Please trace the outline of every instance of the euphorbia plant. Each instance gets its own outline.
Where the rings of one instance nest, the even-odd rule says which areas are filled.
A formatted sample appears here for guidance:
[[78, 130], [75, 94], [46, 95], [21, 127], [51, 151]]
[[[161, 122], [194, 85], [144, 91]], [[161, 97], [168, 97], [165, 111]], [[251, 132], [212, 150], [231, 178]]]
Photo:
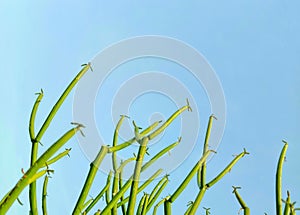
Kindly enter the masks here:
[[[144, 158], [150, 149], [148, 147], [149, 143], [156, 137], [167, 129], [172, 122], [185, 111], [192, 111], [187, 99], [187, 104], [176, 111], [164, 122], [158, 121], [143, 130], [133, 120], [133, 137], [125, 142], [119, 143], [119, 130], [127, 116], [122, 115], [116, 126], [113, 136], [113, 141], [111, 145], [102, 145], [95, 159], [91, 162], [89, 171], [74, 207], [72, 214], [76, 215], [81, 214], [110, 214], [115, 215], [119, 214], [128, 215], [136, 214], [140, 215], [149, 214], [156, 214], [158, 207], [163, 205], [165, 215], [172, 215], [172, 206], [177, 203], [177, 199], [185, 190], [190, 183], [192, 179], [196, 180], [199, 188], [194, 201], [190, 201], [185, 214], [195, 214], [198, 209], [206, 191], [224, 177], [240, 159], [249, 153], [245, 149], [239, 154], [221, 171], [211, 180], [206, 180], [206, 175], [207, 167], [206, 162], [209, 155], [216, 152], [208, 149], [212, 124], [216, 117], [212, 115], [209, 118], [203, 150], [199, 159], [191, 169], [189, 173], [183, 178], [181, 183], [167, 196], [161, 196], [165, 188], [169, 183], [169, 175], [165, 175], [158, 180], [150, 192], [145, 192], [146, 188], [151, 184], [162, 174], [163, 169], [157, 169], [155, 173], [142, 183], [139, 176], [154, 163], [159, 162], [159, 158], [166, 154], [181, 142], [181, 137], [166, 147], [161, 149], [158, 153], [151, 157], [149, 161], [144, 162]], [[32, 147], [30, 159], [30, 166], [17, 183], [2, 199], [0, 203], [0, 215], [5, 214], [16, 200], [19, 201], [18, 197], [25, 188], [29, 186], [29, 198], [30, 214], [34, 215], [38, 214], [37, 200], [40, 199], [42, 203], [42, 214], [47, 215], [47, 188], [49, 175], [53, 172], [51, 165], [70, 153], [70, 149], [66, 149], [59, 153], [60, 149], [79, 131], [83, 135], [83, 131], [84, 125], [77, 123], [71, 123], [74, 127], [69, 130], [65, 133], [55, 142], [51, 145], [38, 157], [38, 147], [44, 134], [58, 111], [68, 95], [83, 75], [91, 68], [91, 64], [84, 64], [81, 70], [68, 86], [51, 110], [46, 119], [37, 133], [35, 133], [35, 120], [37, 111], [44, 94], [42, 90], [37, 94], [37, 98], [33, 106], [29, 122], [29, 131]], [[111, 156], [112, 168], [103, 187], [94, 198], [88, 199], [88, 198], [99, 168], [103, 160], [107, 156]], [[283, 161], [287, 147], [287, 143], [285, 143], [278, 164], [276, 179], [276, 203], [277, 215], [282, 215], [281, 186], [281, 174]], [[136, 142], [139, 147], [136, 156], [129, 157], [120, 163], [117, 162], [117, 153]], [[290, 199], [290, 193], [285, 201], [284, 215], [295, 214], [296, 209]], [[243, 210], [245, 215], [250, 215], [250, 210], [238, 192], [235, 186], [233, 193], [234, 193]], [[129, 162], [134, 162], [134, 169], [131, 176], [125, 182], [122, 176], [125, 167]], [[44, 176], [41, 198], [37, 198], [37, 185], [36, 181], [41, 179]], [[100, 208], [97, 203], [104, 195], [106, 205]], [[210, 214], [209, 208], [205, 208], [206, 214]], [[140, 198], [138, 194], [144, 191], [144, 194]], [[158, 197], [163, 197], [161, 201]]]

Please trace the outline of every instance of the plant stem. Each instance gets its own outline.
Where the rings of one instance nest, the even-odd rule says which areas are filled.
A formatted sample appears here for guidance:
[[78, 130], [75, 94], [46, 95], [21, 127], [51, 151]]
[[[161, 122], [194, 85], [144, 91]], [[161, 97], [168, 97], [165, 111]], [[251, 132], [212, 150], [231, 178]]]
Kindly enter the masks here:
[[75, 215], [80, 214], [82, 209], [83, 209], [83, 206], [91, 187], [99, 167], [102, 161], [106, 155], [108, 151], [108, 147], [106, 146], [102, 146], [98, 154], [95, 159], [90, 165], [90, 169], [88, 174], [84, 185], [81, 191], [81, 193], [76, 204], [72, 214]]
[[204, 186], [200, 191], [197, 196], [190, 209], [189, 214], [190, 215], [194, 215], [196, 212], [205, 193], [207, 189], [207, 186]]
[[47, 199], [46, 201], [47, 195], [47, 191], [48, 181], [48, 177], [46, 174], [43, 185], [42, 198], [42, 209], [43, 215], [47, 215], [48, 214], [47, 211]]
[[143, 162], [144, 156], [146, 152], [147, 148], [147, 144], [149, 140], [148, 137], [143, 137], [141, 141], [140, 142], [139, 152], [138, 153], [135, 167], [133, 177], [133, 181], [131, 185], [131, 189], [130, 193], [129, 200], [128, 208], [126, 214], [128, 215], [132, 215], [134, 212], [135, 205], [138, 188], [139, 180]]
[[150, 134], [148, 136], [149, 140], [152, 140], [153, 139], [166, 129], [166, 127], [168, 127], [174, 120], [175, 119], [184, 111], [187, 110], [191, 110], [190, 106], [188, 105], [186, 105], [179, 109], [168, 118], [167, 121], [162, 124], [158, 129], [154, 131]]
[[157, 215], [156, 214], [158, 207], [166, 201], [166, 197], [165, 199], [163, 199], [156, 204], [153, 210], [153, 215]]
[[250, 215], [250, 210], [240, 195], [237, 190], [238, 188], [236, 187], [232, 187], [234, 188], [233, 192], [235, 195], [239, 203], [244, 211], [244, 215]]
[[288, 147], [288, 143], [284, 142], [285, 143], [282, 149], [278, 162], [276, 174], [276, 214], [278, 215], [282, 215], [282, 205], [281, 201], [282, 197], [281, 191], [282, 183], [282, 169], [285, 156]]
[[[29, 133], [32, 145], [31, 155], [31, 159], [30, 164], [32, 166], [36, 160], [37, 158], [38, 147], [38, 143], [35, 139], [35, 121], [37, 110], [41, 101], [43, 97], [43, 91], [41, 90], [40, 94], [39, 92], [37, 98], [32, 109], [29, 122]], [[37, 215], [38, 211], [37, 212], [37, 207], [36, 188], [36, 182], [33, 182], [29, 187], [29, 196], [30, 210], [29, 214], [32, 215]]]
[[[161, 174], [163, 170], [161, 169], [158, 170], [148, 179], [138, 188], [137, 193], [137, 194], [144, 190], [153, 180]], [[121, 207], [119, 206], [123, 205], [129, 201], [129, 197], [126, 198], [122, 201], [119, 203], [118, 203], [117, 207]]]
[[289, 215], [290, 213], [290, 205], [291, 203], [289, 191], [287, 191], [287, 198], [285, 202], [284, 214], [283, 212], [284, 215]]
[[50, 158], [71, 138], [75, 135], [74, 134], [81, 128], [78, 126], [75, 128], [71, 129], [67, 132], [41, 155], [39, 159], [34, 163], [34, 165], [29, 168], [24, 175], [17, 183], [13, 189], [11, 191], [5, 198], [5, 199], [1, 200], [2, 204], [0, 206], [0, 215], [6, 213], [13, 203], [18, 197], [25, 187], [27, 186], [31, 179], [36, 173], [47, 161]]
[[110, 185], [110, 183], [107, 183], [105, 186], [90, 204], [85, 210], [84, 213], [87, 214], [96, 204], [105, 193], [108, 189]]
[[[198, 185], [201, 190], [205, 185], [206, 181], [206, 161], [204, 161], [201, 168], [198, 171]], [[209, 142], [211, 131], [213, 119], [217, 119], [213, 116], [215, 115], [211, 115], [209, 118], [209, 120], [206, 133], [204, 145], [203, 150], [203, 156], [207, 150], [208, 151]]]
[[224, 175], [228, 173], [232, 168], [244, 155], [249, 154], [245, 149], [244, 151], [235, 157], [228, 165], [229, 166], [226, 166], [224, 170], [212, 180], [208, 183], [206, 185], [207, 189], [208, 188], [212, 186], [216, 183], [223, 177], [224, 177]]
[[141, 215], [146, 215], [147, 211], [147, 207], [149, 199], [149, 195], [147, 193], [146, 195], [143, 206], [142, 210]]
[[195, 165], [193, 168], [184, 180], [173, 194], [170, 198], [169, 200], [172, 204], [173, 203], [186, 187], [189, 183], [190, 181], [197, 172], [202, 165], [205, 160], [206, 160], [208, 156], [211, 152], [212, 151], [208, 150]]
[[167, 200], [164, 202], [164, 215], [171, 215], [172, 213], [171, 202]]

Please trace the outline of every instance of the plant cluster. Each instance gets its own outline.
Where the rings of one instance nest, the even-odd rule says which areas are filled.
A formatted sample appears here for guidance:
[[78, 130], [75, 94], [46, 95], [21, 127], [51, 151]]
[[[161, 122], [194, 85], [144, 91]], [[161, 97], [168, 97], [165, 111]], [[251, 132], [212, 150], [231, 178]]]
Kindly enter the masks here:
[[[221, 171], [212, 180], [207, 180], [206, 175], [207, 168], [206, 163], [207, 159], [210, 154], [215, 152], [209, 149], [209, 142], [211, 130], [213, 122], [216, 118], [212, 114], [209, 118], [203, 149], [201, 156], [187, 175], [174, 191], [173, 193], [167, 196], [161, 196], [162, 192], [169, 183], [169, 176], [165, 175], [154, 184], [152, 191], [148, 193], [146, 192], [139, 198], [141, 192], [163, 173], [163, 169], [159, 169], [142, 184], [140, 178], [141, 174], [154, 163], [180, 143], [181, 138], [163, 149], [155, 155], [149, 161], [144, 162], [145, 155], [148, 154], [148, 143], [160, 134], [183, 112], [192, 110], [187, 99], [187, 104], [176, 111], [164, 122], [158, 121], [143, 130], [133, 120], [134, 132], [134, 136], [129, 140], [119, 144], [119, 130], [123, 122], [128, 116], [121, 115], [114, 132], [112, 145], [102, 145], [95, 159], [91, 162], [89, 171], [72, 213], [73, 215], [86, 214], [118, 215], [116, 214], [131, 215], [135, 214], [142, 215], [151, 213], [155, 215], [159, 206], [163, 206], [165, 215], [172, 215], [172, 206], [189, 184], [194, 177], [196, 179], [199, 189], [194, 201], [189, 202], [185, 214], [196, 214], [202, 199], [206, 191], [224, 177], [240, 159], [249, 153], [245, 149], [239, 154]], [[52, 120], [68, 95], [83, 75], [91, 68], [91, 64], [84, 64], [81, 70], [68, 86], [56, 103], [53, 107], [37, 134], [35, 132], [35, 120], [37, 111], [40, 103], [43, 97], [43, 91], [37, 94], [37, 98], [33, 106], [29, 122], [29, 133], [32, 146], [30, 167], [26, 172], [22, 170], [23, 175], [16, 184], [2, 199], [0, 203], [0, 215], [6, 214], [14, 202], [17, 201], [22, 204], [18, 197], [25, 188], [29, 186], [29, 195], [30, 215], [38, 215], [37, 192], [37, 186], [36, 181], [44, 177], [41, 199], [42, 205], [42, 214], [47, 215], [47, 190], [48, 180], [51, 174], [54, 170], [50, 168], [53, 163], [68, 155], [71, 149], [66, 149], [59, 153], [62, 147], [78, 132], [84, 135], [82, 129], [84, 126], [79, 123], [71, 123], [74, 127], [66, 132], [43, 153], [38, 157], [38, 150], [41, 139], [49, 126]], [[276, 176], [276, 207], [277, 215], [293, 215], [297, 209], [291, 201], [289, 191], [285, 201], [282, 201], [281, 192], [281, 175], [283, 163], [288, 144], [285, 143], [280, 156]], [[95, 198], [88, 199], [89, 194], [99, 168], [103, 160], [107, 156], [111, 156], [112, 165], [112, 169], [108, 175], [106, 182]], [[133, 156], [119, 163], [117, 161], [117, 153], [136, 142], [139, 146], [138, 152]], [[238, 192], [239, 187], [233, 187], [233, 191], [245, 215], [250, 215], [250, 210]], [[134, 169], [131, 176], [128, 180], [124, 180], [122, 176], [124, 168], [129, 162], [134, 162]], [[102, 208], [98, 208], [97, 204], [101, 197], [105, 197], [106, 205]], [[210, 208], [205, 208], [205, 214], [210, 214]], [[286, 205], [282, 210], [282, 202]], [[161, 201], [158, 197], [162, 197]]]

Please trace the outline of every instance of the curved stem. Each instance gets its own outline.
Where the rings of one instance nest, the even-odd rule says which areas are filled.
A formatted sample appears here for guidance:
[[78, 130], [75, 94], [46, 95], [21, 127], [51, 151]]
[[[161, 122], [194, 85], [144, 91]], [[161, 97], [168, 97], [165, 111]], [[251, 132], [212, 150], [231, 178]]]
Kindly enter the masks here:
[[278, 215], [282, 215], [282, 205], [281, 201], [282, 197], [281, 191], [282, 183], [282, 169], [285, 156], [288, 147], [288, 143], [285, 142], [285, 143], [282, 149], [278, 162], [276, 174], [276, 214]]

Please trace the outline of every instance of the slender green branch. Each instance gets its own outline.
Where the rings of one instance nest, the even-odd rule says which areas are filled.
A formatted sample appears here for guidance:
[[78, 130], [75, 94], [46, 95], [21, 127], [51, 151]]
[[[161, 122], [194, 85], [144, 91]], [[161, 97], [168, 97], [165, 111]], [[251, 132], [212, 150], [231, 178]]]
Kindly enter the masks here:
[[165, 175], [156, 185], [151, 192], [149, 198], [149, 202], [152, 201], [152, 200], [156, 195], [157, 192], [162, 185], [165, 181], [168, 181], [168, 175]]
[[[112, 189], [112, 198], [118, 191], [118, 178], [119, 174], [117, 171], [117, 152], [115, 151], [113, 152], [112, 153], [112, 159], [114, 174]], [[121, 117], [118, 122], [114, 132], [113, 141], [113, 147], [117, 146], [118, 142], [119, 132], [120, 126], [121, 128], [122, 123], [127, 116], [123, 115], [121, 115]], [[112, 215], [117, 215], [117, 206], [115, 206], [112, 210]]]
[[206, 160], [208, 156], [212, 151], [210, 150], [208, 150], [201, 158], [196, 164], [190, 172], [177, 189], [171, 196], [169, 200], [172, 204], [173, 203], [186, 187], [189, 183], [190, 181], [197, 172], [202, 165], [205, 160]]
[[[43, 124], [36, 137], [35, 138], [34, 131], [34, 124], [36, 113], [39, 103], [43, 96], [43, 91], [39, 94], [37, 99], [35, 103], [31, 114], [29, 126], [29, 130], [30, 136], [32, 143], [31, 162], [31, 166], [34, 164], [37, 159], [38, 149], [38, 143], [40, 142], [43, 135], [49, 126], [52, 120], [63, 103], [73, 88], [84, 74], [90, 68], [90, 64], [87, 64], [77, 75], [71, 82], [61, 96], [53, 107]], [[36, 184], [34, 181], [29, 187], [30, 212], [30, 214], [34, 215], [38, 214], [37, 210], [36, 189]]]
[[182, 107], [182, 108], [179, 109], [168, 118], [167, 121], [162, 124], [158, 129], [154, 131], [150, 134], [148, 136], [149, 140], [151, 140], [157, 136], [165, 130], [179, 115], [186, 110], [191, 110], [190, 106], [189, 105], [188, 103], [187, 105]]
[[146, 163], [143, 165], [142, 170], [143, 171], [153, 164], [155, 162], [161, 157], [175, 147], [181, 142], [181, 138], [179, 138], [178, 141], [177, 141], [172, 144], [168, 146], [163, 149], [153, 157]]
[[[119, 200], [129, 188], [130, 187], [132, 182], [133, 176], [125, 183], [117, 194], [110, 202], [103, 210], [102, 215], [109, 214], [109, 213], [112, 208]], [[152, 158], [151, 160], [147, 162], [142, 166], [141, 171], [142, 172], [144, 171], [152, 165], [154, 162]], [[166, 150], [171, 146], [169, 146], [162, 150], [165, 153], [161, 153], [161, 151], [154, 156], [155, 158], [155, 160], [160, 158], [162, 156], [170, 150]], [[174, 145], [173, 143], [172, 145]]]
[[147, 195], [145, 192], [141, 199], [139, 203], [138, 208], [136, 214], [136, 215], [140, 215], [142, 211], [144, 203], [145, 203], [145, 200]]
[[71, 151], [71, 148], [67, 149], [64, 149], [66, 150], [62, 152], [51, 159], [50, 159], [45, 163], [43, 167], [49, 166], [50, 165], [56, 162], [65, 156], [69, 156], [69, 152]]
[[[113, 147], [117, 146], [118, 142], [118, 140], [119, 130], [126, 116], [125, 115], [121, 115], [121, 117], [118, 122], [114, 132], [113, 141]], [[113, 168], [114, 172], [116, 172], [118, 167], [117, 166], [117, 158], [116, 151], [113, 151], [112, 154]]]
[[[203, 150], [203, 156], [207, 150], [208, 151], [209, 142], [211, 131], [213, 119], [216, 119], [214, 115], [211, 115], [209, 118], [209, 120], [206, 133], [204, 145]], [[204, 161], [201, 168], [198, 171], [198, 185], [200, 189], [205, 186], [206, 180], [206, 161]]]
[[287, 191], [287, 198], [285, 202], [285, 206], [283, 215], [289, 215], [291, 211], [290, 212], [291, 207], [290, 209], [291, 202], [290, 195], [289, 191]]
[[249, 153], [244, 149], [244, 151], [235, 157], [222, 172], [218, 175], [212, 180], [208, 183], [206, 184], [207, 188], [208, 188], [212, 186], [216, 183], [229, 172], [232, 168], [238, 161], [239, 160], [244, 156]]
[[128, 208], [126, 214], [128, 215], [132, 215], [134, 212], [135, 205], [136, 201], [137, 191], [138, 191], [138, 187], [143, 160], [147, 149], [147, 144], [149, 140], [148, 137], [143, 137], [141, 141], [140, 142], [139, 152], [138, 153], [135, 167], [133, 177], [133, 181], [131, 185]]
[[100, 199], [105, 193], [109, 188], [110, 187], [110, 183], [107, 183], [105, 186], [100, 192], [93, 200], [86, 208], [84, 212], [86, 214], [95, 206]]
[[[32, 145], [31, 154], [31, 158], [30, 165], [32, 166], [36, 160], [37, 159], [38, 147], [38, 143], [35, 139], [35, 121], [37, 110], [41, 101], [43, 97], [43, 91], [42, 89], [40, 93], [37, 93], [38, 96], [35, 102], [30, 116], [29, 125], [29, 133]], [[30, 185], [29, 190], [29, 196], [30, 210], [29, 214], [33, 215], [37, 215], [38, 213], [37, 207], [36, 188], [36, 183], [34, 182]]]
[[233, 185], [233, 192], [235, 195], [239, 203], [244, 211], [244, 215], [250, 215], [250, 210], [240, 195], [237, 190], [238, 189], [240, 189], [240, 187], [234, 187]]
[[105, 215], [110, 214], [111, 210], [114, 206], [129, 188], [131, 186], [132, 182], [132, 176], [124, 185], [119, 191], [106, 206], [103, 210], [102, 213], [102, 215]]
[[[135, 137], [131, 138], [131, 139], [116, 146], [112, 147], [109, 148], [109, 152], [112, 152], [122, 150], [122, 149], [127, 147], [131, 145], [132, 143], [136, 141]], [[150, 132], [156, 127], [157, 127], [160, 122], [161, 124], [161, 121], [157, 121], [155, 122], [148, 127], [142, 131], [140, 133], [141, 136], [144, 136]]]
[[67, 132], [58, 140], [43, 153], [35, 163], [35, 164], [28, 169], [24, 175], [17, 183], [15, 186], [7, 196], [0, 202], [4, 202], [0, 205], [0, 214], [5, 214], [11, 206], [13, 203], [28, 184], [28, 183], [31, 179], [36, 173], [47, 161], [50, 158], [70, 139], [71, 139], [80, 128], [80, 126], [76, 126], [78, 127], [71, 129]]
[[95, 159], [90, 165], [90, 169], [88, 175], [87, 175], [85, 183], [82, 189], [79, 197], [72, 214], [75, 215], [80, 214], [83, 209], [83, 205], [87, 197], [93, 182], [99, 167], [104, 158], [108, 152], [108, 147], [106, 146], [101, 146], [101, 148], [98, 154]]
[[40, 103], [43, 97], [43, 91], [41, 88], [41, 92], [35, 94], [39, 96], [37, 97], [33, 107], [32, 110], [30, 117], [29, 124], [29, 132], [30, 138], [32, 143], [35, 142], [35, 120], [37, 111]]
[[46, 201], [47, 196], [47, 192], [48, 180], [48, 176], [46, 175], [44, 180], [42, 194], [42, 209], [43, 215], [47, 215], [48, 214], [47, 211], [47, 199]]
[[141, 215], [146, 215], [147, 211], [147, 207], [149, 199], [149, 195], [147, 193], [143, 204], [143, 205], [141, 213]]
[[206, 184], [200, 191], [197, 196], [190, 209], [189, 214], [190, 215], [194, 215], [196, 212], [205, 193], [207, 189], [207, 188]]
[[156, 204], [153, 210], [153, 215], [156, 215], [157, 210], [159, 206], [163, 204], [166, 200], [166, 198], [163, 199]]
[[193, 205], [193, 202], [192, 201], [188, 203], [187, 207], [188, 207], [185, 213], [183, 214], [185, 215], [189, 215], [190, 213], [190, 211]]
[[[138, 186], [137, 194], [144, 190], [151, 182], [161, 174], [163, 170], [161, 169], [159, 169], [139, 187]], [[119, 203], [118, 203], [117, 207], [119, 207], [124, 204], [128, 202], [129, 201], [129, 197], [126, 197], [124, 200]]]
[[[119, 191], [123, 186], [123, 182], [122, 177], [123, 171], [122, 169], [119, 173]], [[121, 207], [122, 214], [125, 215], [126, 215], [126, 207], [124, 203]], [[124, 196], [123, 194], [120, 198], [120, 201], [123, 201], [124, 200]]]
[[89, 62], [88, 64], [86, 64], [71, 82], [62, 94], [56, 103], [53, 107], [42, 126], [37, 135], [35, 139], [36, 142], [39, 142], [41, 139], [43, 135], [49, 126], [52, 120], [63, 103], [71, 91], [81, 78], [91, 67]]
[[[105, 199], [107, 205], [110, 201], [110, 194], [109, 196], [110, 193], [109, 186], [105, 193]], [[106, 184], [111, 184], [111, 183], [110, 180], [111, 182], [112, 171], [110, 171], [108, 175]]]
[[282, 193], [281, 189], [282, 185], [282, 169], [285, 156], [288, 147], [288, 143], [284, 141], [283, 142], [285, 143], [282, 149], [278, 162], [276, 174], [276, 214], [278, 215], [282, 215], [282, 205], [281, 201], [282, 197]]
[[[151, 208], [152, 206], [160, 195], [161, 193], [167, 185], [169, 181], [168, 180], [164, 180], [163, 184], [161, 185], [157, 191], [158, 192], [153, 192], [154, 190], [152, 192], [149, 197], [149, 202], [147, 206], [147, 213]], [[154, 193], [154, 194], [151, 199], [151, 194]], [[159, 186], [162, 183], [158, 183]]]

